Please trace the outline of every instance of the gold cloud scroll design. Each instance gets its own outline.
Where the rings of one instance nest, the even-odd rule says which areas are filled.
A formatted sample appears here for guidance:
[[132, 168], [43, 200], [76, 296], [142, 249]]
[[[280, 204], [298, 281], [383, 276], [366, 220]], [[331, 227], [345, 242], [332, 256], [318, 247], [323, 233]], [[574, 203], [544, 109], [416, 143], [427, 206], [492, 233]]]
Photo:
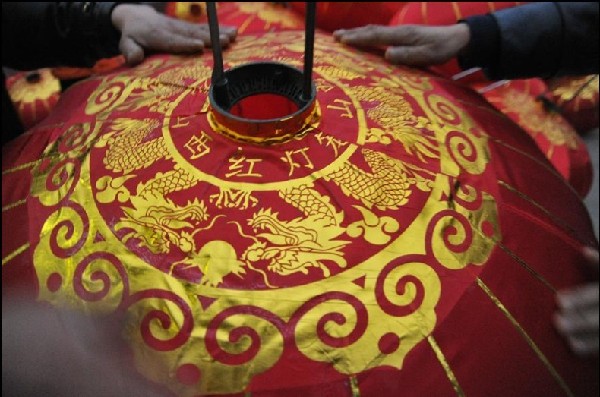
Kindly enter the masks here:
[[[69, 126], [65, 135], [47, 148], [44, 161], [34, 171], [33, 195], [39, 200], [37, 207], [42, 214], [34, 257], [42, 300], [98, 313], [126, 312], [130, 325], [124, 330], [140, 373], [184, 396], [208, 393], [231, 393], [245, 390], [255, 376], [285, 362], [291, 351], [299, 351], [308, 362], [328, 362], [341, 374], [350, 375], [381, 366], [401, 368], [404, 357], [432, 331], [444, 310], [439, 298], [444, 286], [440, 271], [451, 271], [470, 279], [474, 273], [463, 269], [484, 264], [500, 234], [493, 194], [459, 181], [488, 171], [487, 140], [473, 120], [446, 96], [435, 80], [408, 69], [393, 69], [374, 58], [336, 45], [330, 38], [318, 34], [315, 45], [315, 75], [328, 90], [318, 97], [321, 114], [312, 132], [268, 148], [233, 141], [212, 128], [207, 101], [209, 60], [154, 56], [136, 69], [100, 79], [85, 108], [86, 123]], [[293, 43], [302, 33], [289, 32], [240, 38], [230, 52], [237, 55], [246, 50], [250, 61], [270, 56], [255, 49], [267, 45], [282, 58], [297, 59], [301, 54]], [[345, 64], [349, 73], [331, 72]]]

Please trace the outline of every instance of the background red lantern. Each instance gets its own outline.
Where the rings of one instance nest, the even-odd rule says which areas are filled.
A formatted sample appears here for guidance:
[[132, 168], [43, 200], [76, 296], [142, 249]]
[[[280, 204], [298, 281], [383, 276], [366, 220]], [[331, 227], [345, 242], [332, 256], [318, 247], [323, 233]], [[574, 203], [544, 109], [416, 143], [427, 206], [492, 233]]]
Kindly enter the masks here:
[[25, 72], [17, 72], [8, 77], [6, 81], [6, 87], [13, 102], [18, 115], [25, 129], [31, 128], [46, 117], [59, 99], [61, 89], [59, 80], [53, 76], [50, 69], [42, 69], [38, 70]]
[[197, 23], [206, 23], [207, 19], [206, 2], [167, 2], [165, 6], [164, 13], [170, 16], [190, 22]]
[[548, 84], [550, 92], [549, 97], [556, 105], [565, 119], [567, 119], [580, 134], [584, 134], [599, 126], [599, 84], [598, 75], [592, 75], [580, 77], [567, 77], [550, 80]]
[[[408, 3], [403, 2], [317, 2], [316, 23], [317, 27], [326, 31], [331, 32], [338, 29], [347, 29], [372, 24], [376, 24], [385, 25], [389, 23], [391, 18]], [[306, 12], [306, 2], [289, 2], [290, 7], [303, 16]]]

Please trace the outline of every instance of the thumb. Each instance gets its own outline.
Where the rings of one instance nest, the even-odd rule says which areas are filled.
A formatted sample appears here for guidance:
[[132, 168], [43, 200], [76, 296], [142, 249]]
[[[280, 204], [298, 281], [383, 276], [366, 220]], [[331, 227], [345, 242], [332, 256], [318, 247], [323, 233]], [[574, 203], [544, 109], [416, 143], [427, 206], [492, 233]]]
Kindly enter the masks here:
[[129, 36], [123, 35], [121, 38], [119, 45], [119, 49], [124, 56], [128, 65], [135, 65], [140, 63], [144, 58], [144, 51], [142, 47]]

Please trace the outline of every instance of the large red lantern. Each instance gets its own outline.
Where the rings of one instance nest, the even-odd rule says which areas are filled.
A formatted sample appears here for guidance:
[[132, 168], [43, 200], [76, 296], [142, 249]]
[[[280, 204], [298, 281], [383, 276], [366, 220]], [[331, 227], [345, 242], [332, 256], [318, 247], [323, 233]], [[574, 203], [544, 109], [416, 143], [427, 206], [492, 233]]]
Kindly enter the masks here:
[[[313, 80], [317, 101], [294, 101], [301, 87], [293, 82], [304, 62], [303, 31], [240, 35], [223, 56], [230, 81], [227, 107], [212, 86], [213, 60], [209, 53], [196, 57], [152, 56], [135, 68], [93, 78], [69, 88], [55, 112], [36, 128], [3, 148], [3, 197], [3, 230], [12, 230], [3, 237], [3, 288], [25, 284], [39, 300], [91, 313], [121, 313], [128, 319], [122, 330], [139, 373], [169, 388], [174, 395], [330, 396], [597, 395], [597, 360], [578, 360], [551, 326], [555, 291], [587, 280], [587, 273], [572, 264], [581, 260], [580, 247], [597, 244], [585, 207], [524, 132], [474, 92], [451, 81], [416, 70], [388, 65], [378, 57], [341, 46], [328, 36], [315, 34]], [[242, 101], [244, 88], [253, 92], [249, 99], [279, 99], [292, 112], [278, 118], [254, 113], [255, 101]], [[250, 62], [257, 74], [244, 75]]]

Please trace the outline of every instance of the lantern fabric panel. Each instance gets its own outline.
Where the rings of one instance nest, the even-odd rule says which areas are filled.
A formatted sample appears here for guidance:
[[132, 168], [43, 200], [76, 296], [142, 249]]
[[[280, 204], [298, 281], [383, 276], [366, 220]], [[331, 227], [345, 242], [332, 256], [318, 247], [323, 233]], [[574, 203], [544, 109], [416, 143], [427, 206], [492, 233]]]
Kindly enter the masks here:
[[401, 9], [393, 18], [390, 23], [395, 25], [402, 24], [449, 25], [469, 16], [485, 14], [507, 8], [517, 6], [525, 2], [425, 2], [409, 2], [406, 6]]
[[37, 278], [32, 261], [32, 242], [36, 240], [30, 238], [27, 216], [28, 216], [27, 203], [31, 186], [31, 169], [40, 162], [40, 157], [48, 142], [48, 137], [46, 133], [35, 134], [27, 132], [4, 145], [2, 149], [2, 182], [3, 186], [2, 193], [2, 256], [3, 260], [2, 283], [2, 289], [3, 301], [9, 302], [14, 299], [13, 295], [23, 296], [30, 299], [35, 299], [38, 293]]
[[2, 251], [3, 265], [10, 262], [10, 266], [3, 267], [2, 280], [2, 289], [3, 297], [10, 301], [10, 295], [17, 293], [25, 295], [33, 300], [37, 295], [37, 280], [31, 260], [31, 244], [27, 226], [22, 224], [25, 219], [23, 215], [27, 213], [26, 204], [29, 189], [30, 174], [26, 168], [22, 173], [15, 170], [9, 175], [3, 175], [3, 186], [15, 186], [10, 194], [3, 192], [2, 209], [3, 207]]
[[[577, 359], [550, 325], [555, 289], [577, 284], [589, 276], [575, 265], [582, 245], [598, 245], [582, 202], [521, 128], [471, 90], [449, 80], [409, 68], [390, 66], [378, 57], [339, 45], [328, 35], [316, 34], [314, 80], [318, 90], [317, 104], [303, 128], [285, 140], [268, 142], [217, 120], [208, 100], [212, 63], [211, 56], [151, 56], [137, 67], [92, 77], [69, 88], [52, 114], [33, 131], [10, 143], [14, 149], [28, 143], [28, 154], [3, 157], [3, 175], [14, 175], [14, 193], [3, 197], [3, 204], [25, 200], [2, 225], [15, 229], [13, 247], [30, 245], [20, 258], [27, 258], [39, 287], [39, 300], [58, 306], [67, 300], [73, 308], [88, 313], [122, 316], [127, 323], [122, 332], [134, 364], [141, 375], [180, 396], [212, 395], [303, 396], [486, 395], [598, 394], [597, 379], [580, 376], [597, 372], [597, 362]], [[302, 31], [241, 35], [224, 54], [225, 68], [274, 59], [300, 68], [303, 60]], [[3, 285], [10, 271], [19, 273], [14, 257], [5, 254], [3, 242]], [[16, 228], [27, 228], [25, 241]], [[29, 178], [19, 178], [17, 170], [29, 173]]]

